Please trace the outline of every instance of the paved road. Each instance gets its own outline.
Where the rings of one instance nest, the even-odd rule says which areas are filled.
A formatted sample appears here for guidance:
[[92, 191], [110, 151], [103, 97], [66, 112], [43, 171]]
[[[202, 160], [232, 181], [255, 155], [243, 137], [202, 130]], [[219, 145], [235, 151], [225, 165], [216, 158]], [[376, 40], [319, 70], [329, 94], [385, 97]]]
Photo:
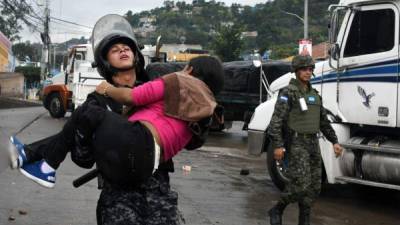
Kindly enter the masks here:
[[40, 106], [43, 104], [39, 101], [28, 101], [17, 98], [13, 98], [0, 96], [0, 109], [16, 108], [32, 106]]
[[[266, 212], [277, 200], [279, 193], [270, 180], [266, 172], [265, 155], [261, 157], [248, 157], [245, 151], [247, 139], [246, 133], [240, 130], [240, 124], [234, 124], [233, 129], [226, 132], [214, 133], [209, 139], [206, 147], [196, 151], [184, 151], [175, 158], [175, 172], [171, 178], [172, 187], [179, 193], [179, 207], [187, 224], [194, 225], [227, 225], [268, 224]], [[86, 171], [77, 167], [67, 158], [66, 162], [59, 169], [57, 175], [57, 186], [53, 189], [45, 189], [26, 179], [16, 171], [7, 170], [0, 174], [0, 224], [31, 225], [49, 224], [54, 225], [89, 225], [96, 224], [95, 217], [95, 207], [99, 194], [96, 181], [91, 182], [78, 189], [72, 188], [72, 181]], [[312, 217], [313, 225], [398, 225], [400, 220], [399, 205], [400, 196], [399, 192], [362, 188], [346, 185], [329, 185], [324, 187], [324, 192], [315, 205]], [[0, 110], [0, 127], [10, 133], [15, 132], [35, 118], [40, 117], [18, 135], [24, 142], [28, 143], [56, 132], [60, 130], [66, 119], [53, 119], [40, 107], [25, 108]], [[297, 225], [297, 205], [290, 205], [285, 213], [284, 219], [286, 225]], [[249, 169], [250, 174], [246, 176], [240, 175], [241, 168]], [[189, 173], [182, 170], [183, 165], [190, 165], [192, 169]]]

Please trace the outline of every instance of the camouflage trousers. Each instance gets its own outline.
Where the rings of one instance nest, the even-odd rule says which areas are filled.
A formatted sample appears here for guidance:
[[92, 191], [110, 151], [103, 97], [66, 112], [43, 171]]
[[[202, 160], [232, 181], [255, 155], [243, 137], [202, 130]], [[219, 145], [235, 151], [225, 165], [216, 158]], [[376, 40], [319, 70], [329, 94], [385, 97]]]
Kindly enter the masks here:
[[178, 197], [176, 192], [170, 190], [169, 179], [168, 172], [162, 172], [157, 172], [144, 183], [135, 188], [129, 189], [112, 187], [109, 185], [105, 185], [99, 198], [96, 212], [98, 225], [179, 225], [182, 218], [178, 211], [177, 203]]
[[298, 136], [293, 136], [291, 140], [290, 149], [288, 152], [288, 173], [289, 183], [285, 186], [285, 190], [282, 192], [280, 202], [286, 205], [287, 204], [297, 202], [306, 207], [310, 207], [316, 198], [319, 196], [321, 188], [321, 156], [317, 136], [305, 137], [300, 135]]

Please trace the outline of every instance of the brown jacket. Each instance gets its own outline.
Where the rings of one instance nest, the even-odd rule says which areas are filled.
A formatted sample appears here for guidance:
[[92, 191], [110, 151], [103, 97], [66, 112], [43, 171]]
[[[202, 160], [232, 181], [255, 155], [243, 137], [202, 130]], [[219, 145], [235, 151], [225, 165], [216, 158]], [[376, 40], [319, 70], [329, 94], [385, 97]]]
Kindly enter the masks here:
[[186, 121], [191, 122], [195, 122], [212, 115], [217, 104], [212, 92], [204, 82], [190, 75], [180, 72], [176, 72], [163, 76], [162, 78], [165, 84], [164, 99], [164, 110], [166, 115]]

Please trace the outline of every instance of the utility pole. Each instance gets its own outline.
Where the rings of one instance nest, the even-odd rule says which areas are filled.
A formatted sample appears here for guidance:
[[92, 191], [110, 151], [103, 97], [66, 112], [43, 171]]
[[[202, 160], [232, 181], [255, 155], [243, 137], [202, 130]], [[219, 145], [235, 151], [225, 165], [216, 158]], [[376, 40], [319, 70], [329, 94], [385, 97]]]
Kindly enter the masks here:
[[45, 0], [44, 19], [44, 31], [45, 32], [41, 33], [41, 37], [43, 44], [42, 50], [41, 69], [41, 73], [40, 75], [41, 81], [44, 81], [49, 70], [49, 45], [50, 45], [49, 28], [50, 13], [49, 6], [49, 0]]
[[56, 44], [51, 45], [53, 46], [53, 66], [52, 66], [55, 71], [56, 68], [56, 48], [57, 48]]
[[304, 14], [303, 18], [300, 16], [294, 13], [288, 12], [281, 9], [280, 10], [281, 12], [289, 15], [294, 16], [300, 20], [303, 24], [304, 28], [304, 34], [303, 39], [308, 39], [308, 0], [304, 0]]
[[304, 0], [304, 39], [306, 39], [307, 41], [308, 37], [308, 0]]
[[[302, 54], [300, 49], [305, 47], [305, 48], [311, 56], [312, 54], [312, 44], [311, 40], [309, 40], [308, 30], [308, 0], [304, 0], [304, 14], [303, 18], [298, 15], [294, 13], [288, 12], [280, 9], [280, 11], [284, 13], [289, 15], [294, 16], [303, 22], [304, 30], [304, 35], [302, 40], [299, 40], [299, 53]], [[311, 48], [311, 49], [307, 49], [310, 48]]]

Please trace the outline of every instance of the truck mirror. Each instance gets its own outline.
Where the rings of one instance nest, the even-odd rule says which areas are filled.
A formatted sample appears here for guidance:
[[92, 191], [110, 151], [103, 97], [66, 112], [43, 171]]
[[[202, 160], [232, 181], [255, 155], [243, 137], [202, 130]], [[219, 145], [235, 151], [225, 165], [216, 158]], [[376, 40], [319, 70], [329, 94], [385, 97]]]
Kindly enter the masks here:
[[[329, 61], [329, 66], [333, 69], [338, 69], [339, 67], [339, 60], [340, 48], [339, 44], [335, 43], [336, 44], [332, 44], [329, 50], [329, 56], [330, 54]], [[336, 65], [334, 65], [332, 60], [334, 60], [336, 61]]]
[[339, 20], [338, 16], [338, 12], [339, 11], [335, 10], [332, 12], [330, 24], [328, 25], [329, 33], [329, 43], [333, 44], [335, 43], [337, 39], [338, 27]]
[[162, 35], [158, 36], [156, 43], [156, 49], [155, 56], [156, 58], [160, 58], [160, 51], [162, 46], [161, 39], [162, 36], [160, 36]]
[[329, 49], [329, 53], [331, 57], [335, 60], [338, 60], [339, 56], [339, 45], [336, 43], [330, 46], [332, 47]]

